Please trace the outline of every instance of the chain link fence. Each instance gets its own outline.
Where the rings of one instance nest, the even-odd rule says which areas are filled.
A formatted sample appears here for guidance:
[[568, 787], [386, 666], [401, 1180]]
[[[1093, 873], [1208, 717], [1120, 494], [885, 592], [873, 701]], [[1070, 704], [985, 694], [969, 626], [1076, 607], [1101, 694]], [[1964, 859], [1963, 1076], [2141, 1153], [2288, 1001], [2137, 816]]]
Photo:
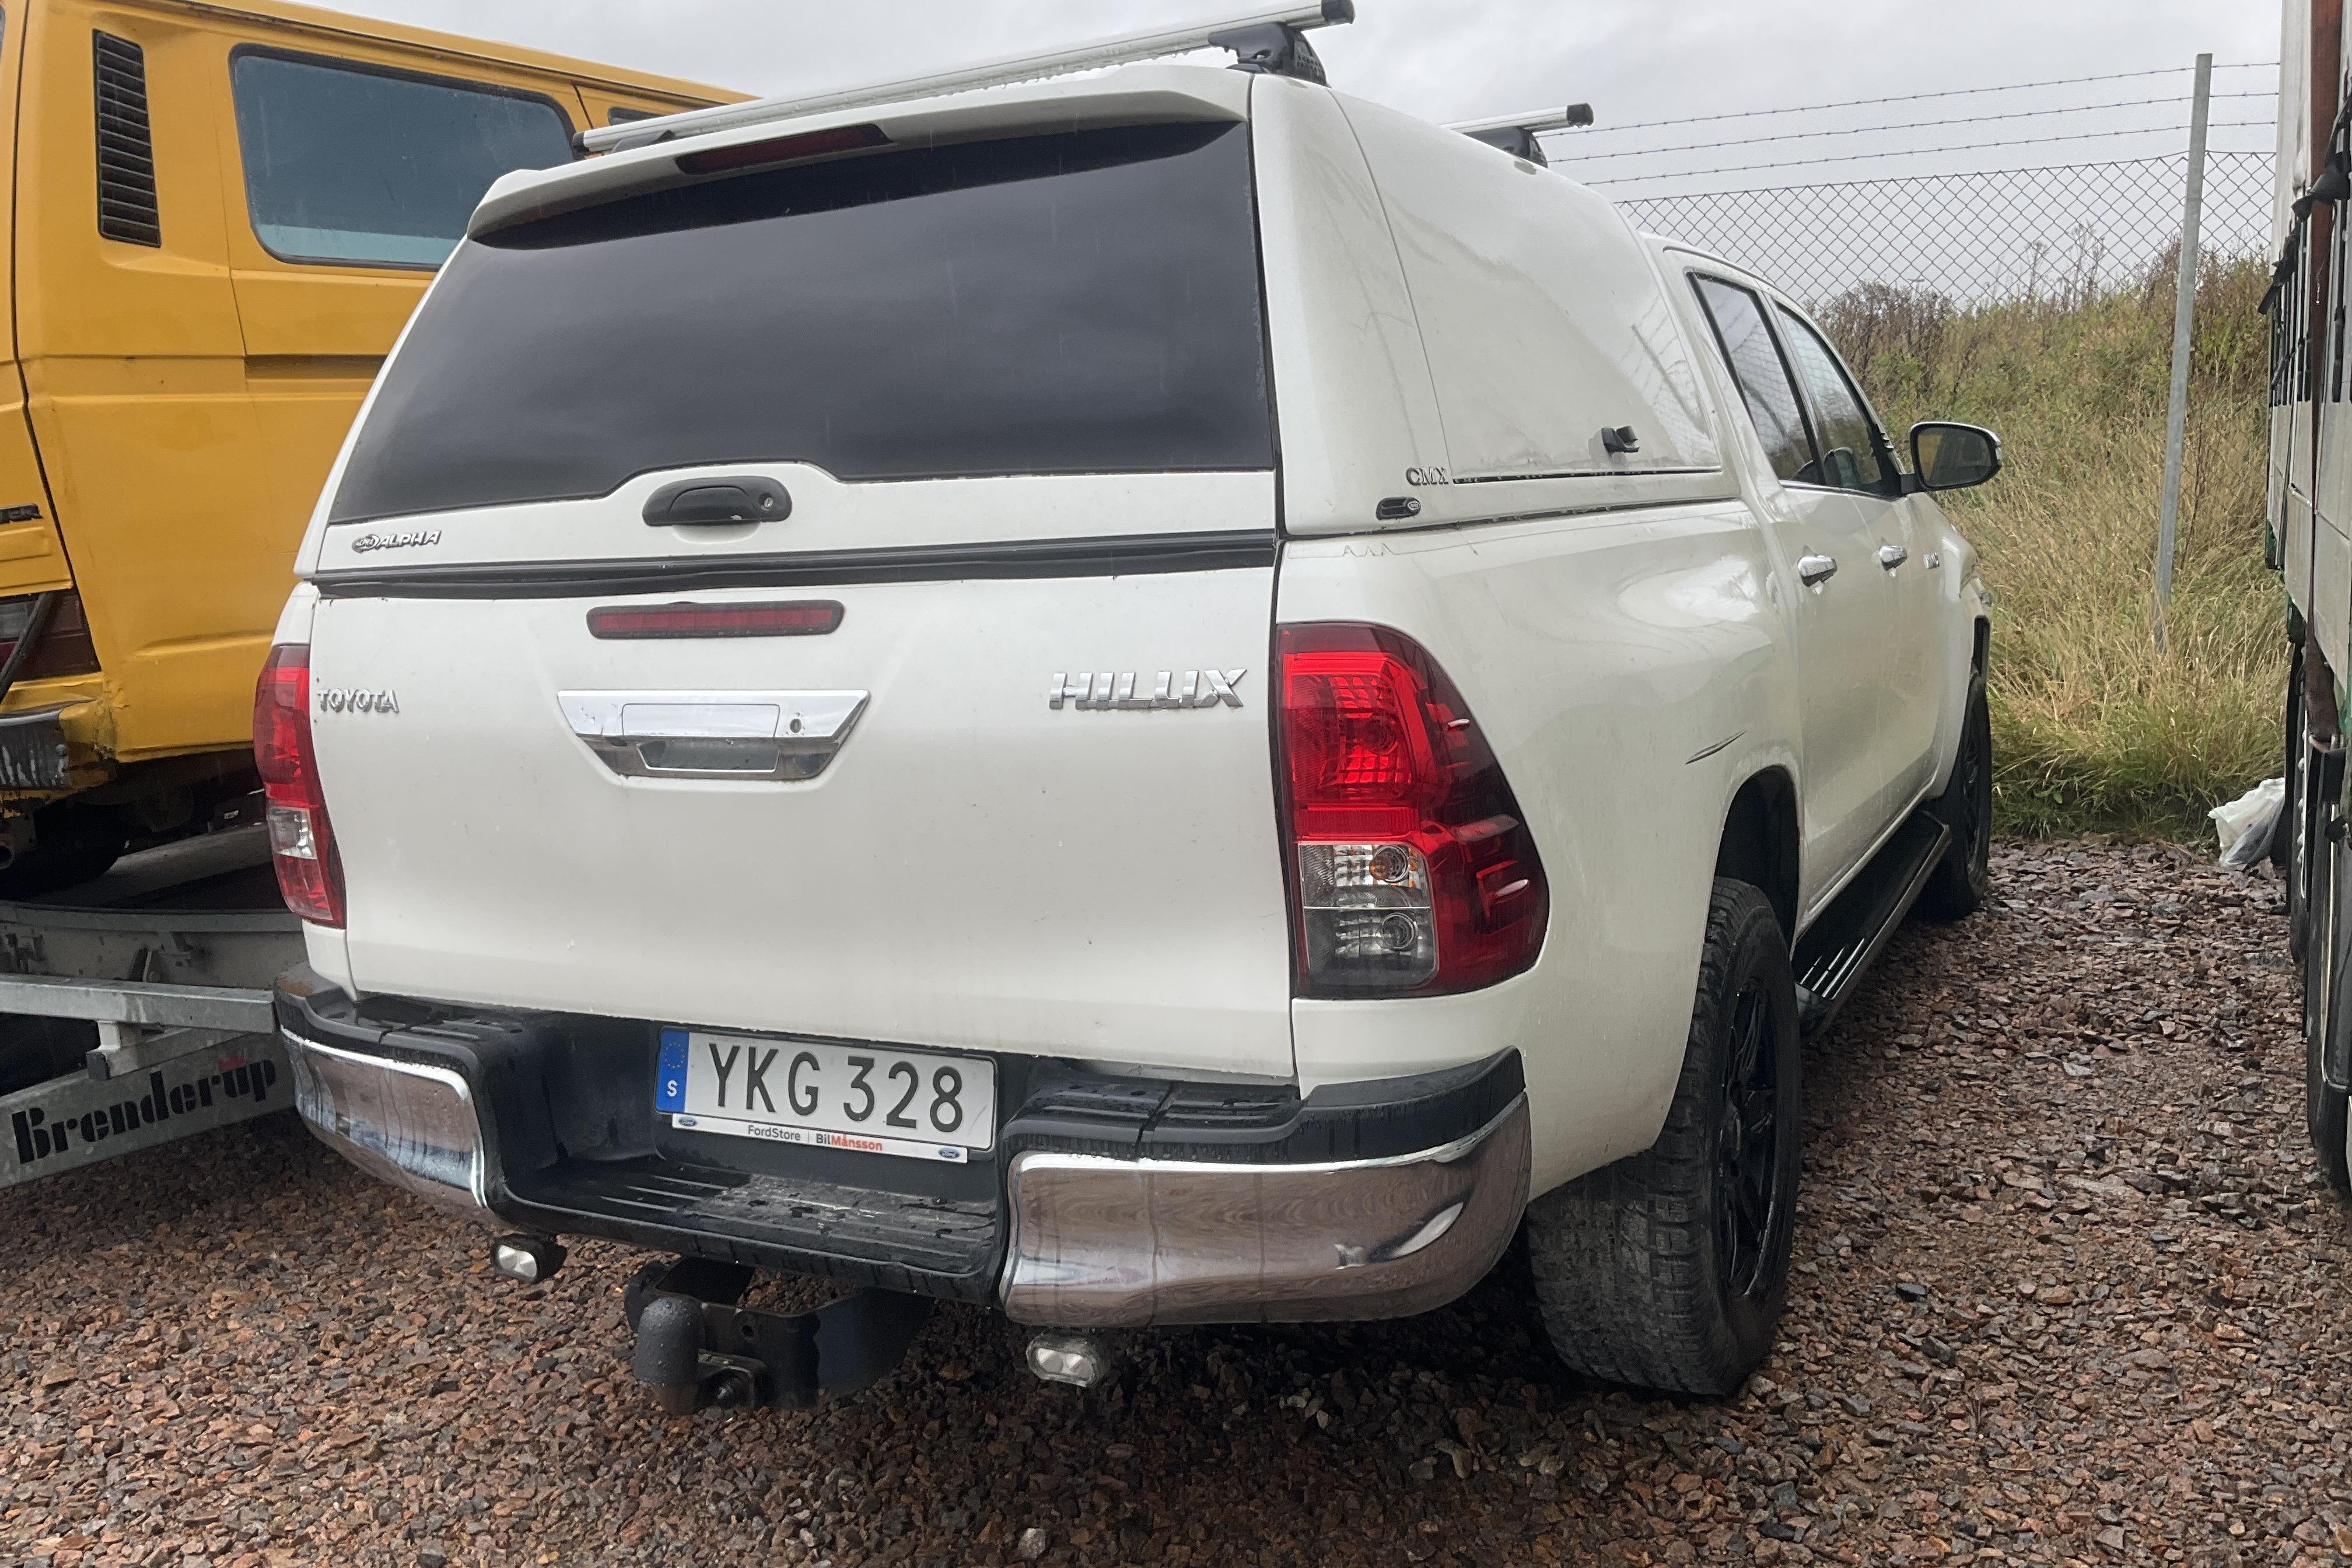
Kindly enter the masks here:
[[[2111, 290], [2158, 279], [2168, 293], [2178, 254], [2189, 159], [2183, 154], [2124, 161], [1623, 199], [1618, 205], [1640, 228], [1701, 246], [1764, 276], [1808, 304], [1822, 305], [1864, 284], [1942, 296], [1959, 310], [2021, 300], [2071, 306]], [[2235, 152], [2208, 153], [2200, 251], [2215, 261], [2264, 257], [2269, 249], [2273, 202], [2272, 155]], [[1574, 162], [1562, 158], [1559, 166], [1574, 178]]]

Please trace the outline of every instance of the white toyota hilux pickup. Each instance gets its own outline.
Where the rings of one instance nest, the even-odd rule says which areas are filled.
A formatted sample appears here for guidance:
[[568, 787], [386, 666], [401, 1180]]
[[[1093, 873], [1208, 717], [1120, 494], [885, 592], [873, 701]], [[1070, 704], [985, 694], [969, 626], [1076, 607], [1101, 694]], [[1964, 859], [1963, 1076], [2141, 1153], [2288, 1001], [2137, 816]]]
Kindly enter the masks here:
[[[1998, 443], [1965, 425], [1915, 429], [1907, 469], [1822, 331], [1769, 284], [1715, 257], [1637, 235], [1606, 201], [1524, 156], [1334, 91], [1294, 60], [1239, 70], [1176, 64], [675, 134], [494, 186], [381, 376], [325, 489], [258, 692], [257, 733], [279, 871], [309, 946], [277, 994], [304, 1115], [362, 1167], [491, 1225], [500, 1270], [543, 1278], [575, 1236], [661, 1253], [628, 1290], [637, 1371], [670, 1409], [803, 1402], [887, 1371], [933, 1300], [984, 1304], [1037, 1329], [1035, 1369], [1084, 1383], [1113, 1328], [1419, 1313], [1466, 1291], [1522, 1234], [1549, 1334], [1568, 1363], [1599, 1380], [1710, 1395], [1734, 1391], [1771, 1347], [1798, 1197], [1801, 1049], [1911, 906], [1957, 918], [1984, 896], [1990, 794], [1985, 600], [1972, 552], [1927, 493], [1990, 478]], [[756, 1272], [830, 1278], [856, 1289], [808, 1315], [744, 1306]]]

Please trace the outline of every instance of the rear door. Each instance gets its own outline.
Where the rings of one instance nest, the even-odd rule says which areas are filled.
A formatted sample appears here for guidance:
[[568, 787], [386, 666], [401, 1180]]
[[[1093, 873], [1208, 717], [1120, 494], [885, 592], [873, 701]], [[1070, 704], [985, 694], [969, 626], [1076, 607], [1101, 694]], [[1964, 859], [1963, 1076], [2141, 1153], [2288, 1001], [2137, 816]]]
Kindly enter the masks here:
[[1276, 489], [1245, 124], [1138, 126], [886, 153], [679, 186], [491, 234], [455, 255], [373, 397], [334, 491], [315, 577], [326, 595], [312, 633], [317, 746], [349, 884], [348, 961], [362, 990], [698, 1025], [1272, 1075], [1289, 1073], [1289, 963], [1267, 711]]
[[1890, 699], [1885, 662], [1897, 629], [1894, 591], [1874, 559], [1881, 531], [1850, 491], [1821, 484], [1822, 458], [1797, 384], [1760, 296], [1742, 284], [1696, 272], [1690, 276], [1778, 482], [1760, 498], [1793, 595], [1803, 775], [1800, 794], [1807, 901], [1831, 888], [1866, 855], [1885, 822], [1883, 723]]
[[1869, 575], [1884, 581], [1892, 601], [1891, 636], [1882, 653], [1884, 708], [1875, 731], [1879, 753], [1874, 763], [1882, 785], [1881, 826], [1893, 823], [1930, 783], [1936, 765], [1935, 745], [1943, 708], [1949, 640], [1940, 636], [1938, 533], [1918, 513], [1925, 501], [1905, 499], [1891, 445], [1850, 373], [1820, 331], [1782, 304], [1776, 306], [1778, 323], [1808, 405], [1821, 458], [1809, 481], [1848, 496], [1864, 527], [1864, 545]]

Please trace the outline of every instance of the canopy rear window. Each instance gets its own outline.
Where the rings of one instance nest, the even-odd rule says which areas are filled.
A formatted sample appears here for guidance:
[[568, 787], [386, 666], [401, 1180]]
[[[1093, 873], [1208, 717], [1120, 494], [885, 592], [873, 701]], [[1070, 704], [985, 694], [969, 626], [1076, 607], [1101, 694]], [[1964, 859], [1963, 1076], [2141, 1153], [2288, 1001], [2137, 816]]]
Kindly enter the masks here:
[[1187, 124], [1130, 127], [879, 153], [667, 189], [492, 233], [457, 249], [386, 374], [331, 510], [333, 521], [606, 494], [635, 474], [692, 465], [801, 460], [848, 480], [1019, 474], [1269, 469], [1273, 452], [1246, 126]]

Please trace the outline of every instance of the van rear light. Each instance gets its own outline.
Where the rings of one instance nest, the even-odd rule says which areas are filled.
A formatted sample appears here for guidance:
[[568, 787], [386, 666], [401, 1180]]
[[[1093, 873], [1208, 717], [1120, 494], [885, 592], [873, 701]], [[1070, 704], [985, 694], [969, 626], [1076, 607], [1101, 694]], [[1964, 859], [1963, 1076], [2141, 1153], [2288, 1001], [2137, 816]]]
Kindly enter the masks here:
[[859, 123], [834, 127], [784, 137], [739, 143], [680, 155], [676, 161], [679, 172], [690, 175], [715, 174], [891, 145], [889, 137], [877, 123]]
[[45, 596], [51, 602], [26, 663], [17, 673], [19, 680], [97, 672], [100, 667], [82, 604], [77, 591], [68, 590], [43, 595], [36, 595], [0, 599], [0, 663], [5, 663], [31, 626], [36, 602]]
[[288, 907], [304, 921], [339, 929], [346, 923], [343, 876], [320, 788], [312, 738], [310, 704], [310, 651], [307, 646], [280, 645], [271, 649], [257, 684], [254, 717], [255, 755], [265, 787], [268, 826], [275, 868]]
[[1507, 782], [1456, 688], [1423, 648], [1392, 628], [1350, 624], [1312, 624], [1281, 627], [1281, 738], [1293, 866], [1293, 918], [1302, 994], [1445, 994], [1491, 985], [1532, 965], [1548, 926], [1548, 889], [1540, 859]]

